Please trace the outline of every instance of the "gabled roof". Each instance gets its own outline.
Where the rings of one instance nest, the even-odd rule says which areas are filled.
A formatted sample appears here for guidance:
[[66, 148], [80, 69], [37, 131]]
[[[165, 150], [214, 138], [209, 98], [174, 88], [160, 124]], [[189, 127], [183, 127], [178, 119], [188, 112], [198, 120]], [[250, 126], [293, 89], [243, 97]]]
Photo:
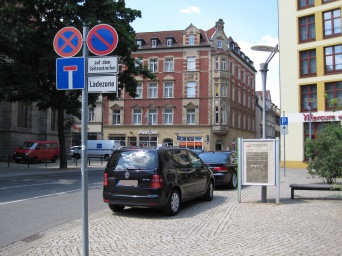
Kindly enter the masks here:
[[[266, 92], [266, 100], [267, 98], [270, 102], [271, 100], [271, 94], [269, 90], [266, 90], [265, 94]], [[258, 94], [262, 99], [263, 93], [263, 91], [255, 91], [257, 95]]]
[[[183, 35], [185, 30], [174, 30], [172, 31], [166, 31], [152, 32], [148, 32], [136, 33], [136, 39], [138, 40], [142, 40], [147, 44], [143, 47], [147, 47], [147, 48], [151, 47], [151, 39], [155, 39], [157, 38], [164, 47], [166, 44], [166, 40], [169, 38], [173, 38], [174, 40], [173, 46], [179, 46], [183, 45]], [[209, 42], [203, 30], [199, 30], [201, 35], [201, 45], [205, 44], [206, 42], [209, 46]]]

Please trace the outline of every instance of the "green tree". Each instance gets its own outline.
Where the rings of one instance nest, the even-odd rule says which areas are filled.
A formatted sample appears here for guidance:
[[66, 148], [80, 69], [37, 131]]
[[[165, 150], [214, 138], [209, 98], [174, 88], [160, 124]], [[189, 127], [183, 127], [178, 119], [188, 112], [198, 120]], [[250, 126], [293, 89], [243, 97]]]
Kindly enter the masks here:
[[[153, 79], [154, 77], [147, 68], [137, 64], [131, 56], [131, 52], [138, 49], [135, 40], [135, 32], [130, 25], [136, 18], [141, 17], [141, 11], [127, 8], [124, 0], [10, 0], [0, 1], [0, 101], [15, 102], [19, 101], [27, 104], [35, 103], [40, 110], [45, 110], [49, 108], [58, 112], [58, 131], [61, 154], [60, 168], [67, 168], [67, 164], [65, 152], [65, 142], [64, 129], [73, 122], [73, 117], [80, 118], [81, 105], [80, 98], [82, 90], [71, 90], [65, 91], [56, 89], [56, 60], [59, 56], [55, 52], [53, 46], [53, 40], [57, 32], [64, 27], [71, 26], [77, 28], [82, 32], [83, 26], [87, 25], [90, 29], [99, 24], [108, 24], [115, 28], [118, 34], [118, 45], [111, 55], [119, 56], [119, 62], [126, 66], [125, 70], [118, 75], [119, 88], [124, 88], [131, 96], [135, 96], [137, 83], [134, 76], [141, 74], [145, 78]], [[93, 105], [99, 95], [93, 94], [88, 94], [88, 103]], [[103, 95], [108, 96], [111, 100], [115, 99], [115, 94]], [[66, 120], [65, 113], [72, 118]], [[82, 49], [78, 55], [82, 56]]]
[[335, 181], [336, 183], [336, 178], [342, 176], [342, 127], [339, 123], [338, 125], [332, 124], [327, 124], [319, 131], [317, 140], [306, 141], [305, 146], [308, 154], [312, 157], [312, 161], [308, 165], [307, 169], [311, 175], [320, 177], [324, 179], [327, 183], [331, 184]]

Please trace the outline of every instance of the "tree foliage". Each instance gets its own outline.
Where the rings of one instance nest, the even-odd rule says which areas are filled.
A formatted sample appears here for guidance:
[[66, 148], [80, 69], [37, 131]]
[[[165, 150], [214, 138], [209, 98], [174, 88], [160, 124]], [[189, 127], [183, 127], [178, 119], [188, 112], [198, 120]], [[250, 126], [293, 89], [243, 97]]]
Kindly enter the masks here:
[[310, 174], [314, 176], [318, 176], [322, 178], [330, 184], [333, 183], [336, 178], [342, 176], [342, 126], [333, 124], [327, 124], [319, 131], [317, 140], [306, 141], [305, 146], [308, 154], [312, 157], [312, 161], [309, 163], [307, 168]]
[[[28, 104], [35, 103], [40, 110], [52, 109], [58, 111], [58, 130], [61, 153], [61, 168], [66, 168], [65, 145], [64, 136], [65, 120], [64, 113], [72, 117], [80, 117], [81, 105], [80, 98], [83, 90], [71, 90], [65, 91], [56, 89], [56, 60], [59, 56], [55, 52], [53, 46], [53, 40], [57, 32], [64, 27], [71, 26], [83, 31], [83, 26], [87, 25], [90, 29], [99, 24], [108, 24], [115, 28], [118, 34], [118, 46], [111, 54], [119, 57], [119, 61], [128, 68], [118, 75], [119, 88], [124, 88], [131, 96], [135, 96], [137, 82], [133, 76], [141, 74], [145, 78], [154, 78], [147, 68], [140, 65], [136, 65], [135, 60], [131, 57], [131, 53], [138, 49], [135, 43], [135, 32], [130, 25], [136, 18], [141, 17], [141, 11], [127, 8], [124, 0], [11, 0], [6, 0], [0, 2], [0, 100], [4, 101], [15, 102], [19, 101]], [[94, 94], [88, 94], [88, 104], [94, 104], [98, 95]], [[109, 99], [115, 99], [115, 94], [108, 94]], [[83, 53], [80, 51], [79, 56]]]

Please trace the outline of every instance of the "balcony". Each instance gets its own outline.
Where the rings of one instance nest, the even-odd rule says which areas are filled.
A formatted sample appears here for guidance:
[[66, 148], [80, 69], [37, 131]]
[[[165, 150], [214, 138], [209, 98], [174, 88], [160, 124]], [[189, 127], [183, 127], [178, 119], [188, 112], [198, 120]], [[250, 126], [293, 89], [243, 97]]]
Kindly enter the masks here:
[[214, 135], [226, 135], [228, 132], [228, 125], [213, 125], [212, 131]]

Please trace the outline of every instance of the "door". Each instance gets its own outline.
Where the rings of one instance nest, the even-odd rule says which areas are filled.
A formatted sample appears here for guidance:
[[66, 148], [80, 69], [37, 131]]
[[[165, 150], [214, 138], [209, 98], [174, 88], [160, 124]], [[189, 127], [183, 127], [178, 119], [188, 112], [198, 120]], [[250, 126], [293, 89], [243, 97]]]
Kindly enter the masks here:
[[188, 197], [196, 193], [195, 185], [196, 181], [196, 175], [195, 171], [192, 167], [190, 159], [187, 150], [181, 149], [173, 149], [174, 164], [177, 172], [178, 182], [182, 187], [183, 189], [184, 197]]
[[195, 184], [194, 189], [195, 193], [200, 193], [205, 192], [207, 187], [208, 173], [203, 169], [204, 167], [202, 163], [202, 162], [198, 156], [198, 155], [191, 151], [189, 151], [189, 157], [191, 161], [192, 165], [195, 175]]

